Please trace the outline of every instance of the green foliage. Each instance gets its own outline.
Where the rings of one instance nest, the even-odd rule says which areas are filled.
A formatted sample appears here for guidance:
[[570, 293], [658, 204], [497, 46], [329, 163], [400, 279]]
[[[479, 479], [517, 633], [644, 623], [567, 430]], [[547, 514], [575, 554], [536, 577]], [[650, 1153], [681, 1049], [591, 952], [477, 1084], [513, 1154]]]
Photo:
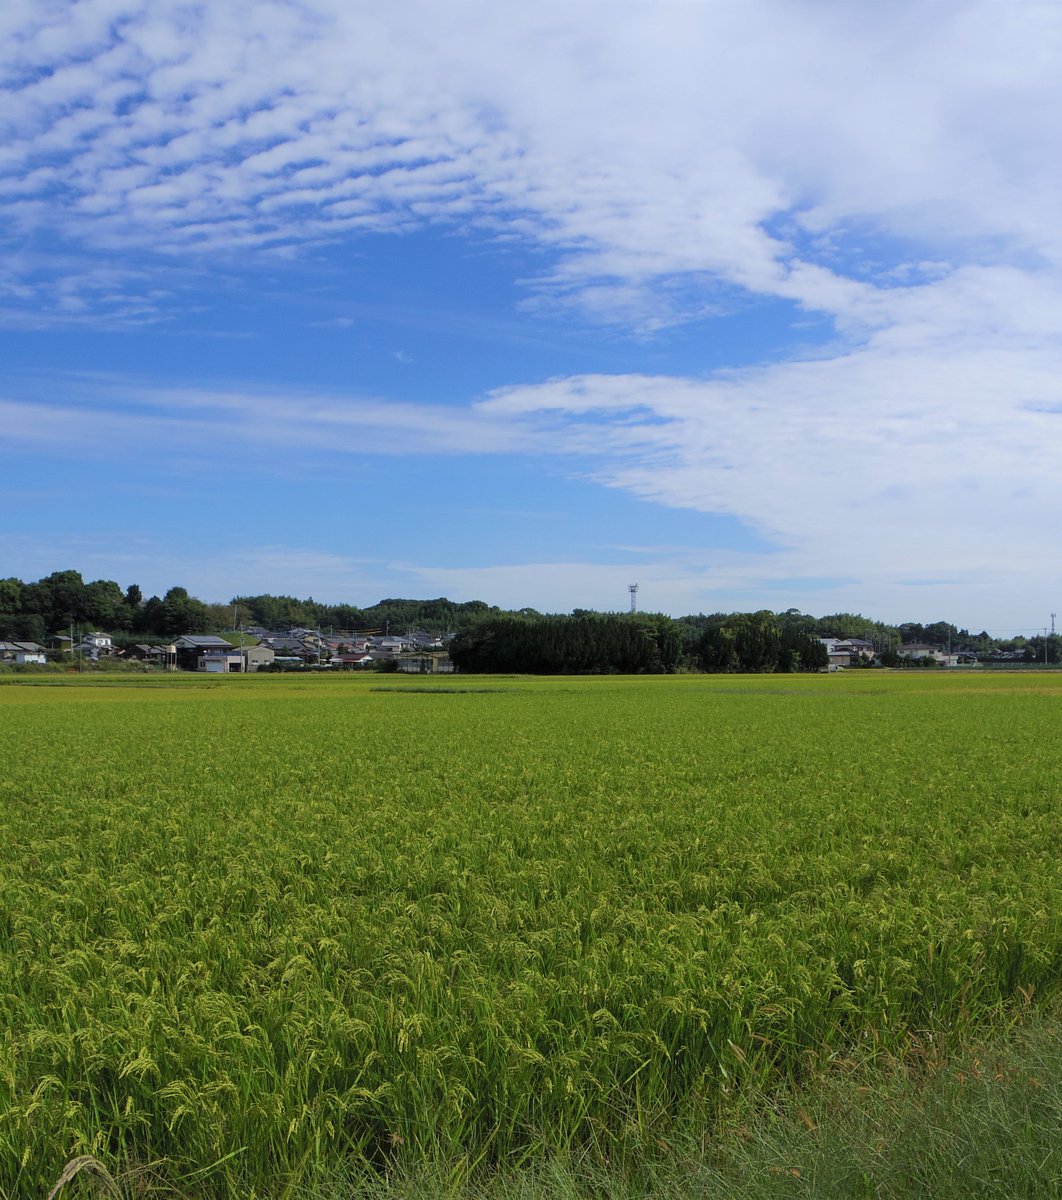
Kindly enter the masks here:
[[97, 580], [86, 585], [84, 599], [84, 619], [95, 628], [115, 631], [129, 628], [132, 614], [125, 603], [125, 595], [118, 583], [108, 580]]
[[22, 608], [22, 599], [24, 586], [20, 580], [13, 578], [0, 579], [0, 612], [20, 612]]
[[166, 615], [162, 600], [157, 596], [153, 595], [146, 600], [133, 618], [133, 630], [142, 635], [153, 635], [159, 638], [165, 637], [164, 627], [166, 623]]
[[27, 585], [16, 579], [0, 580], [0, 639], [44, 641], [54, 633], [66, 631], [71, 625], [96, 628], [116, 633], [134, 628], [139, 607], [139, 588], [131, 587], [124, 594], [118, 584], [109, 580], [96, 580], [86, 584], [77, 571], [60, 571]]
[[232, 603], [237, 606], [242, 623], [276, 629], [300, 627], [330, 629], [389, 629], [394, 633], [419, 626], [433, 632], [442, 633], [474, 625], [480, 620], [499, 611], [480, 601], [458, 603], [442, 598], [431, 600], [386, 599], [366, 608], [345, 604], [332, 605], [316, 602], [311, 598], [302, 600], [292, 597], [264, 594], [253, 596], [236, 596]]
[[185, 633], [202, 633], [210, 623], [206, 607], [202, 602], [190, 596], [186, 589], [176, 586], [169, 589], [163, 598], [161, 607], [162, 621], [160, 632], [171, 637], [177, 637]]
[[242, 624], [259, 625], [269, 629], [283, 629], [300, 627], [315, 628], [318, 622], [319, 606], [315, 606], [312, 601], [301, 601], [289, 596], [276, 596], [265, 594], [254, 596], [238, 596], [233, 598], [233, 604], [238, 610]]
[[805, 623], [776, 617], [769, 610], [748, 614], [734, 614], [705, 619], [702, 632], [692, 647], [692, 652], [704, 670], [710, 673], [756, 673], [816, 671], [828, 665], [828, 654], [816, 635], [806, 632]]
[[931, 1044], [912, 1043], [909, 1056], [886, 1069], [849, 1060], [833, 1072], [814, 1077], [796, 1094], [706, 1135], [703, 1126], [675, 1132], [632, 1163], [601, 1162], [585, 1156], [563, 1155], [483, 1175], [457, 1186], [442, 1171], [428, 1169], [377, 1182], [339, 1177], [319, 1200], [537, 1200], [706, 1200], [776, 1200], [809, 1196], [821, 1200], [1006, 1200], [1056, 1200], [1062, 1175], [1062, 1041], [1058, 1021], [1034, 1021], [948, 1060]]
[[458, 669], [468, 672], [548, 674], [659, 673], [675, 670], [682, 647], [681, 631], [671, 619], [659, 614], [605, 614], [583, 613], [569, 617], [507, 617], [490, 619], [458, 635], [450, 646], [450, 655]]
[[20, 613], [34, 615], [42, 628], [50, 632], [67, 627], [72, 622], [83, 622], [87, 620], [88, 606], [85, 585], [79, 571], [61, 571], [52, 574], [34, 583], [22, 585]]
[[884, 643], [890, 640], [898, 640], [899, 636], [898, 628], [865, 617], [860, 614], [838, 613], [812, 619], [810, 628], [806, 631], [817, 637], [834, 637], [843, 638], [856, 637], [876, 643]]
[[1030, 638], [1024, 653], [1025, 661], [1032, 663], [1040, 663], [1057, 664], [1062, 661], [1062, 636], [1055, 634], [1044, 636], [1038, 635]]

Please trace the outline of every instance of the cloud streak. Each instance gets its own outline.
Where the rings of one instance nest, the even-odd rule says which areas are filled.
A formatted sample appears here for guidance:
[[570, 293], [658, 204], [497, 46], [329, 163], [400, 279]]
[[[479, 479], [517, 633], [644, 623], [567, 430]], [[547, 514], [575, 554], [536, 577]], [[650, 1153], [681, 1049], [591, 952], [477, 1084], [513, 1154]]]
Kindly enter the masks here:
[[21, 445], [77, 454], [130, 452], [140, 445], [166, 446], [173, 451], [192, 451], [206, 463], [226, 459], [236, 443], [244, 453], [274, 459], [297, 451], [329, 455], [504, 454], [546, 448], [548, 434], [516, 416], [492, 418], [470, 410], [427, 403], [403, 403], [370, 396], [313, 389], [169, 387], [107, 375], [50, 376], [22, 382], [25, 391], [47, 391], [47, 400], [14, 393], [0, 399], [0, 421], [9, 450]]
[[1016, 586], [1045, 586], [1044, 548], [1052, 544], [1062, 493], [1056, 466], [1059, 441], [1062, 355], [1050, 350], [1037, 355], [1000, 347], [951, 353], [897, 352], [886, 337], [846, 356], [735, 372], [700, 381], [662, 377], [590, 376], [500, 390], [482, 406], [491, 413], [538, 418], [563, 430], [571, 449], [599, 462], [589, 468], [599, 481], [664, 505], [737, 515], [787, 550], [789, 574], [854, 576], [871, 596], [920, 572], [935, 579], [948, 569], [970, 589], [1004, 562]]

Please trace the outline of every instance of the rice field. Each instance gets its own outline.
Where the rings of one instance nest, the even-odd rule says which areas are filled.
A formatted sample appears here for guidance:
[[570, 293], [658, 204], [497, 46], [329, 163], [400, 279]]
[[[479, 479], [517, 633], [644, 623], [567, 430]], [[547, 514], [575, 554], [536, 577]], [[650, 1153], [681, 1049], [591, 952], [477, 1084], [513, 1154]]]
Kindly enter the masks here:
[[342, 1163], [379, 1170], [393, 1163], [518, 1164], [555, 1149], [581, 1147], [614, 1159], [667, 1143], [672, 1130], [722, 1123], [832, 1062], [902, 1054], [913, 1038], [949, 1040], [1005, 1026], [1014, 1011], [1052, 998], [1062, 974], [1062, 677], [930, 676], [863, 672], [834, 676], [549, 679], [193, 678], [30, 680], [0, 687], [0, 1196], [43, 1196], [72, 1157], [88, 1152], [113, 1165], [150, 1164], [190, 1195], [272, 1196], [311, 1183]]

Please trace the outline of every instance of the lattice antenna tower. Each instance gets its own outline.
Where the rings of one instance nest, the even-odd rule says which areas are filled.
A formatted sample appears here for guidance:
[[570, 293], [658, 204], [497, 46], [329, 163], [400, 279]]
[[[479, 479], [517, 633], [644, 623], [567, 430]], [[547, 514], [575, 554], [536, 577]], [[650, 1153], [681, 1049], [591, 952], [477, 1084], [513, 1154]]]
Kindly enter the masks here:
[[636, 582], [628, 585], [628, 589], [630, 596], [630, 609], [631, 613], [637, 613], [637, 595], [639, 586]]

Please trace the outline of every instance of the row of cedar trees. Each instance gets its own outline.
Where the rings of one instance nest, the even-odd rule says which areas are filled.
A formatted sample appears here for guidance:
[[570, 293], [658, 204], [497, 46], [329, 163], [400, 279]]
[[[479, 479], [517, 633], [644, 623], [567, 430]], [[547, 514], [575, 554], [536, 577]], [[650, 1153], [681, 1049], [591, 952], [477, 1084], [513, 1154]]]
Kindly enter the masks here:
[[661, 673], [693, 668], [715, 673], [816, 671], [828, 665], [827, 651], [817, 638], [796, 628], [780, 624], [773, 613], [767, 611], [750, 614], [730, 614], [708, 624], [692, 639], [690, 628], [662, 614], [585, 614], [551, 617], [506, 617], [485, 621], [455, 637], [449, 650], [457, 668], [465, 672], [555, 674], [617, 673]]

